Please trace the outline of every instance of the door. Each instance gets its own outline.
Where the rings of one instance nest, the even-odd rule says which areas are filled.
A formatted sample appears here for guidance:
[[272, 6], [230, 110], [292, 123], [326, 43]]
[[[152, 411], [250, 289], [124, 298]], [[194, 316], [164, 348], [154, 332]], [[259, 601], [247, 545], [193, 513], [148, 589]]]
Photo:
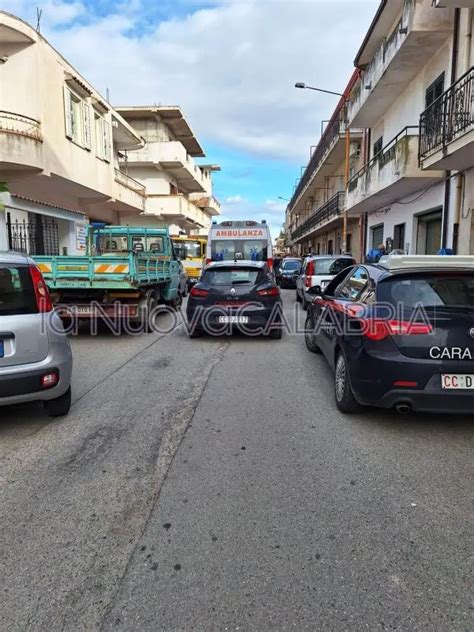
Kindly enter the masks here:
[[397, 225], [394, 226], [394, 231], [393, 248], [396, 250], [405, 250], [405, 223]]
[[442, 210], [426, 214], [418, 217], [417, 244], [417, 254], [425, 255], [436, 254], [439, 250], [441, 246], [442, 226]]
[[384, 225], [380, 224], [371, 228], [371, 249], [377, 249], [380, 245], [384, 243]]

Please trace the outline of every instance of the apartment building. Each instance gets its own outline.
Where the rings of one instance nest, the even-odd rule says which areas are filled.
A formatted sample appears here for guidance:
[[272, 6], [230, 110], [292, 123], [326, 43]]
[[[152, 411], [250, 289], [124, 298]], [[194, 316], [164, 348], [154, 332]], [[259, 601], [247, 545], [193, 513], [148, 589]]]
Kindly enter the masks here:
[[361, 255], [360, 217], [344, 217], [346, 205], [346, 182], [360, 155], [363, 138], [363, 131], [355, 128], [351, 129], [347, 124], [347, 99], [359, 75], [355, 73], [324, 131], [318, 144], [311, 148], [310, 160], [296, 186], [287, 210], [287, 231], [291, 236], [291, 250], [300, 255], [310, 252], [317, 254], [339, 254], [349, 252], [359, 259]]
[[[170, 225], [172, 232], [207, 233], [213, 217], [220, 214], [220, 205], [212, 192], [212, 175], [221, 168], [212, 164], [196, 164], [195, 159], [205, 157], [204, 151], [179, 106], [151, 106], [147, 107], [117, 107], [117, 111], [136, 131], [144, 139], [144, 145], [137, 149], [121, 152], [119, 158], [122, 171], [146, 185], [147, 194], [144, 212], [137, 220], [144, 225], [153, 225], [159, 223]], [[136, 224], [137, 219], [132, 215], [132, 219]]]
[[114, 109], [87, 80], [81, 75], [30, 25], [13, 15], [0, 11], [0, 183], [5, 183], [7, 192], [0, 192], [0, 249], [12, 249], [33, 254], [76, 254], [84, 252], [87, 226], [90, 221], [120, 224], [172, 226], [175, 232], [206, 233], [212, 217], [220, 213], [220, 206], [212, 191], [212, 174], [220, 168], [212, 164], [196, 164], [193, 158], [204, 158], [205, 154], [179, 107], [128, 108]]
[[8, 193], [1, 194], [0, 221], [0, 248], [11, 248], [35, 254], [83, 253], [86, 223], [93, 220], [120, 224], [122, 214], [139, 216], [144, 210], [146, 190], [144, 185], [132, 179], [120, 169], [119, 154], [123, 151], [142, 147], [143, 139], [62, 56], [32, 27], [20, 19], [0, 11], [0, 181], [7, 183]]
[[473, 0], [383, 0], [354, 61], [360, 75], [349, 96], [347, 116], [349, 126], [365, 129], [363, 147], [357, 168], [348, 182], [346, 201], [349, 216], [361, 217], [365, 236], [364, 252], [383, 243], [387, 249], [399, 249], [411, 254], [435, 254], [442, 248], [450, 248], [461, 254], [474, 253], [474, 242], [472, 238], [473, 176], [474, 159], [472, 39]]

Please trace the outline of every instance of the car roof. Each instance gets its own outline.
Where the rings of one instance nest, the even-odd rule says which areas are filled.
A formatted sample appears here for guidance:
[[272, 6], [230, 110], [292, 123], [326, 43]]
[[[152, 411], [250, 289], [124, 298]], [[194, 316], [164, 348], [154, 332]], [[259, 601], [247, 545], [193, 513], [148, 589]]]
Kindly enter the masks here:
[[354, 257], [351, 255], [309, 255], [305, 258], [310, 259], [316, 260], [327, 259], [345, 259], [354, 260]]
[[215, 269], [225, 267], [245, 267], [243, 268], [254, 267], [259, 269], [263, 269], [267, 265], [266, 262], [260, 261], [242, 260], [237, 261], [215, 261], [208, 264], [204, 269]]
[[34, 262], [29, 256], [23, 253], [11, 251], [0, 251], [0, 264], [2, 263], [13, 264], [11, 263], [22, 264], [30, 264]]

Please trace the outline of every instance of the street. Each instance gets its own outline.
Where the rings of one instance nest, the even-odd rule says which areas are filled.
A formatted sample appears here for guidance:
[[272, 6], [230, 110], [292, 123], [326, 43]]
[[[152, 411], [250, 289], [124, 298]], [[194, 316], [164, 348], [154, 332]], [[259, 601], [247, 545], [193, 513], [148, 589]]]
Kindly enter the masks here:
[[[404, 630], [471, 630], [470, 585], [472, 530], [472, 419], [467, 417], [401, 416], [391, 412], [371, 411], [344, 417], [334, 406], [333, 377], [323, 358], [307, 352], [303, 337], [285, 334], [282, 341], [237, 337], [188, 339], [183, 325], [170, 335], [116, 336], [104, 333], [95, 338], [82, 331], [72, 342], [74, 357], [73, 406], [69, 416], [52, 421], [35, 405], [1, 409], [2, 529], [3, 590], [0, 625], [1, 630]], [[283, 291], [287, 319], [294, 318], [294, 289]]]

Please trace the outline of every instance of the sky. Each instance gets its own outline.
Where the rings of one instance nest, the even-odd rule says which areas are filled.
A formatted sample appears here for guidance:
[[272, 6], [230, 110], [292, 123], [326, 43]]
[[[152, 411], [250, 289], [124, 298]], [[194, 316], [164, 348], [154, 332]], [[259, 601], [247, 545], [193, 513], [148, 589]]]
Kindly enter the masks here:
[[275, 238], [283, 225], [286, 202], [279, 197], [290, 199], [296, 181], [309, 158], [310, 146], [316, 144], [320, 135], [321, 121], [329, 119], [338, 101], [338, 97], [293, 88], [296, 81], [338, 92], [343, 91], [353, 71], [353, 60], [381, 0], [129, 0], [0, 0], [0, 7], [36, 25], [38, 6], [41, 10], [41, 32], [104, 97], [108, 88], [112, 105], [180, 105], [206, 152], [205, 163], [220, 163], [222, 171], [214, 175], [215, 195], [223, 205], [223, 219], [267, 219]]

